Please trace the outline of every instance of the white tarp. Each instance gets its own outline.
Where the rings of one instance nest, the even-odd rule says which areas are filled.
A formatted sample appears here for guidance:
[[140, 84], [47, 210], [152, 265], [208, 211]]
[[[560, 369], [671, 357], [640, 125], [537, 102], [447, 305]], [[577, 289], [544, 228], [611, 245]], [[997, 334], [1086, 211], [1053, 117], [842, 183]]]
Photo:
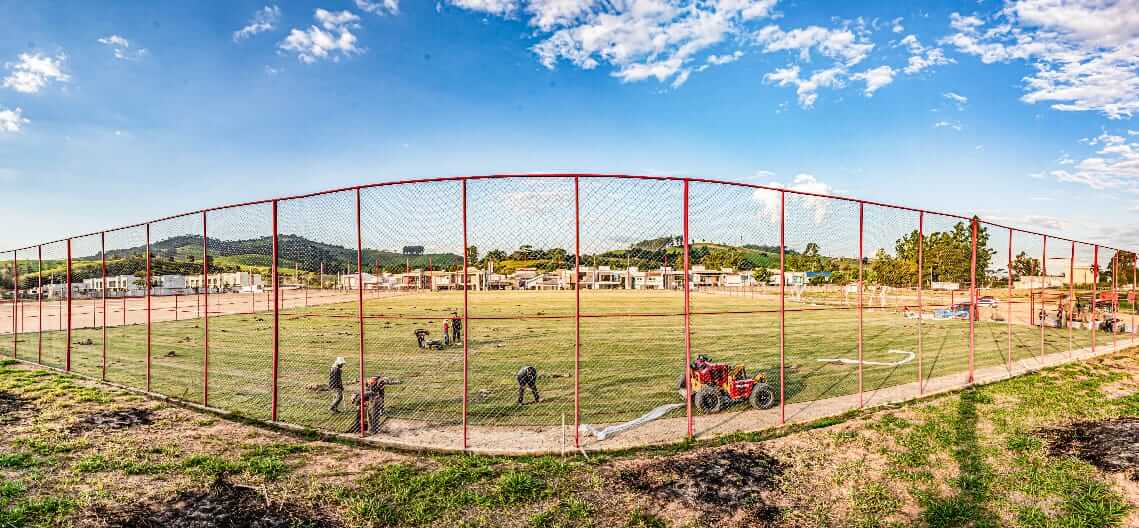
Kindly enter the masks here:
[[[917, 357], [914, 352], [891, 349], [886, 352], [906, 356], [900, 360], [892, 362], [872, 361], [863, 360], [862, 365], [891, 366], [898, 366], [912, 362]], [[822, 358], [815, 360], [819, 362], [832, 363], [852, 364], [856, 365], [860, 362], [856, 359], [840, 358]]]
[[599, 430], [587, 424], [581, 424], [580, 429], [584, 432], [600, 440], [604, 440], [609, 437], [625, 431], [633, 429], [659, 418], [665, 414], [675, 409], [685, 406], [685, 403], [674, 403], [660, 406], [641, 416], [628, 422], [612, 425]]

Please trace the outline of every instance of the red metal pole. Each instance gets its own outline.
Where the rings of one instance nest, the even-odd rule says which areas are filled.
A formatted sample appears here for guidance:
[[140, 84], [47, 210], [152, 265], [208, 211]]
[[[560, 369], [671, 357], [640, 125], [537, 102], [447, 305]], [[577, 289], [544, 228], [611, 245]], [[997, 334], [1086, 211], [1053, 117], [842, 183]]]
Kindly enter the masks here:
[[[1112, 317], [1117, 319], [1118, 309], [1118, 301], [1117, 282], [1116, 278], [1118, 273], [1118, 250], [1113, 255], [1110, 261], [1112, 265], [1112, 306], [1113, 310]], [[1114, 323], [1112, 329], [1112, 339], [1113, 351], [1117, 345], [1116, 333]]]
[[[361, 210], [361, 194], [359, 188], [356, 188], [356, 216], [357, 238], [357, 279], [358, 301], [359, 347], [359, 370], [360, 374], [359, 387], [360, 393], [358, 410], [361, 436], [365, 436], [365, 345], [364, 322], [364, 300], [362, 276], [362, 233]], [[367, 425], [375, 427], [374, 423]]]
[[[779, 280], [780, 288], [779, 333], [780, 375], [780, 410], [779, 425], [783, 425], [785, 421], [785, 300], [784, 296], [785, 290], [785, 191], [779, 191], [780, 195], [780, 276]], [[691, 400], [691, 394], [688, 399]]]
[[1072, 324], [1074, 320], [1073, 305], [1075, 301], [1074, 284], [1074, 264], [1076, 248], [1075, 242], [1071, 242], [1071, 250], [1068, 282], [1069, 282], [1068, 324], [1068, 339], [1069, 343], [1068, 350], [1070, 359], [1072, 354], [1073, 338], [1073, 333]]
[[18, 334], [19, 330], [17, 322], [19, 315], [19, 268], [17, 251], [13, 251], [13, 292], [12, 323], [13, 343], [12, 354], [13, 358], [18, 357]]
[[1093, 277], [1090, 324], [1091, 328], [1091, 351], [1094, 355], [1096, 347], [1096, 307], [1098, 280], [1098, 251], [1099, 247], [1097, 243], [1093, 250], [1093, 258], [1092, 273]]
[[1012, 374], [1012, 361], [1013, 353], [1012, 340], [1013, 326], [1011, 321], [1013, 297], [1013, 278], [1012, 263], [1013, 241], [1013, 231], [1010, 227], [1009, 232], [1007, 273], [1008, 293], [1008, 300], [1006, 308], [1007, 315], [1006, 315], [1008, 347], [1008, 356], [1007, 360], [1009, 373]]
[[968, 383], [974, 383], [975, 323], [977, 309], [976, 286], [976, 264], [977, 242], [977, 220], [975, 216], [971, 221], [972, 227], [972, 244], [970, 290], [969, 333], [969, 368]]
[[37, 317], [38, 321], [37, 344], [37, 363], [42, 365], [42, 351], [43, 323], [44, 317], [43, 313], [42, 278], [43, 267], [42, 260], [42, 245], [37, 246], [37, 259], [38, 263], [37, 272]]
[[72, 254], [71, 239], [69, 238], [67, 243], [66, 288], [67, 294], [66, 298], [67, 306], [67, 318], [65, 371], [71, 371], [72, 335], [72, 291], [71, 282], [72, 260]]
[[[1046, 234], [1043, 237], [1042, 251], [1041, 290], [1041, 297], [1040, 302], [1042, 311], [1046, 312], [1045, 294], [1045, 290], [1047, 286], [1047, 244], [1048, 238]], [[1040, 325], [1040, 353], [1042, 362], [1045, 355], [1045, 321], [1041, 318]]]
[[580, 447], [580, 361], [581, 339], [581, 310], [580, 277], [580, 192], [579, 177], [574, 176], [575, 214], [575, 274], [574, 278], [575, 286], [575, 370], [574, 393], [574, 408], [575, 412], [574, 427], [574, 448]]
[[101, 240], [101, 249], [100, 253], [101, 261], [101, 275], [102, 279], [101, 290], [102, 309], [103, 313], [102, 323], [102, 354], [101, 379], [105, 381], [106, 377], [107, 341], [107, 272], [105, 252], [105, 231], [100, 234]]
[[203, 405], [208, 406], [209, 359], [209, 312], [208, 295], [209, 291], [208, 280], [208, 266], [209, 262], [208, 241], [207, 214], [204, 210], [202, 213], [202, 242], [203, 282], [206, 286], [205, 293], [205, 316], [203, 324], [203, 370], [202, 374], [203, 378]]
[[1131, 284], [1131, 293], [1130, 297], [1131, 311], [1131, 323], [1132, 335], [1131, 340], [1134, 341], [1136, 337], [1135, 319], [1136, 307], [1136, 303], [1139, 299], [1136, 295], [1136, 286], [1137, 268], [1139, 268], [1139, 257], [1133, 253], [1133, 280]]
[[[689, 270], [690, 270], [689, 243], [689, 180], [683, 180], [683, 220], [684, 274], [683, 278], [684, 296], [684, 339], [685, 357], [686, 387], [691, 393], [691, 352]], [[691, 394], [688, 394], [686, 406], [687, 410], [687, 436], [691, 439], [694, 435], [694, 426], [692, 410], [692, 401]]]
[[857, 375], [859, 399], [859, 408], [864, 407], [863, 386], [863, 291], [864, 287], [863, 280], [863, 245], [864, 223], [864, 203], [859, 201], [859, 243], [858, 296], [857, 303], [858, 327], [857, 344], [858, 364]]
[[[280, 344], [279, 327], [279, 304], [274, 303], [273, 312], [272, 357], [271, 416], [272, 421], [278, 421], [278, 411], [279, 401], [278, 397], [279, 377], [279, 354]], [[278, 279], [279, 242], [278, 225], [278, 201], [274, 200], [272, 204], [272, 225], [273, 231], [272, 238], [271, 287], [275, 297], [279, 288]]]
[[[468, 300], [469, 292], [468, 274], [469, 260], [468, 230], [467, 215], [467, 180], [463, 179], [461, 183], [463, 241], [464, 253], [463, 275], [464, 295], [463, 300], [464, 304], [463, 315], [463, 425], [463, 450], [467, 449], [469, 445], [468, 428], [469, 402], [468, 386], [469, 380], [469, 337], [471, 330], [469, 319], [469, 304]], [[577, 403], [576, 392], [576, 374], [577, 370], [575, 365], [575, 408]], [[575, 425], [575, 446], [577, 445], [576, 429]]]
[[918, 320], [917, 325], [918, 329], [917, 342], [917, 377], [919, 392], [919, 396], [924, 393], [923, 374], [923, 314], [924, 310], [923, 295], [923, 280], [922, 271], [923, 267], [924, 233], [924, 211], [919, 211], [917, 250], [917, 268], [916, 275], [917, 281], [918, 311]]
[[[146, 390], [150, 393], [152, 384], [151, 366], [152, 360], [151, 310], [151, 294], [150, 290], [151, 270], [151, 258], [150, 225], [148, 222], [145, 227], [145, 249], [146, 253], [145, 260], [146, 265], [145, 274], [146, 318]], [[124, 299], [124, 322], [126, 318], [125, 297]]]

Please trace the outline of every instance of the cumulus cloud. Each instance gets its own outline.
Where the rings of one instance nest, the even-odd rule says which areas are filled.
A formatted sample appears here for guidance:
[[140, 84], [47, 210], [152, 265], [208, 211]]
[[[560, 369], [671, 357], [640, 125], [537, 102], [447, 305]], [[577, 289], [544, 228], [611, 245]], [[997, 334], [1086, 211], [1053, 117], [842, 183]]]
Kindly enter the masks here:
[[847, 70], [843, 67], [835, 67], [816, 71], [806, 78], [800, 77], [800, 68], [797, 64], [783, 68], [779, 68], [764, 76], [764, 82], [774, 83], [779, 86], [795, 86], [799, 104], [805, 108], [811, 108], [816, 103], [819, 88], [840, 88], [845, 85], [844, 77]]
[[865, 96], [870, 97], [880, 88], [893, 82], [896, 72], [891, 66], [882, 66], [851, 75], [851, 79], [864, 81], [866, 85], [864, 92]]
[[17, 133], [21, 132], [23, 125], [31, 122], [22, 116], [22, 109], [18, 107], [14, 109], [8, 109], [0, 106], [0, 133]]
[[379, 1], [359, 0], [355, 0], [356, 7], [365, 12], [380, 15], [390, 14], [396, 16], [399, 12], [399, 4], [398, 0], [383, 0]]
[[1113, 119], [1130, 118], [1139, 108], [1139, 9], [1135, 0], [1109, 2], [1098, 0], [1010, 0], [989, 24], [977, 17], [952, 13], [949, 26], [956, 32], [941, 41], [962, 53], [978, 56], [983, 63], [1022, 61], [1032, 66], [1035, 71], [1024, 78], [1022, 101], [1029, 103], [1049, 103], [1053, 109], [1064, 111], [1094, 111]]
[[1084, 185], [1096, 190], [1123, 190], [1139, 196], [1139, 142], [1131, 141], [1121, 135], [1104, 132], [1093, 138], [1084, 138], [1079, 142], [1098, 149], [1083, 159], [1078, 161], [1065, 153], [1057, 163], [1065, 167], [1054, 170], [1050, 173], [1057, 181]]
[[357, 38], [351, 30], [359, 27], [360, 17], [349, 11], [332, 12], [319, 8], [315, 10], [314, 17], [319, 25], [313, 25], [304, 30], [294, 28], [278, 46], [283, 51], [295, 53], [299, 61], [306, 64], [311, 64], [319, 60], [331, 60], [338, 63], [341, 58], [363, 52], [357, 45]]
[[892, 20], [891, 25], [891, 31], [894, 33], [901, 33], [906, 30], [902, 24], [903, 18], [899, 17]]
[[[746, 22], [772, 17], [776, 0], [723, 0], [716, 2], [693, 2], [682, 0], [627, 0], [609, 1], [587, 0], [449, 0], [449, 5], [494, 16], [525, 19], [539, 40], [531, 48], [541, 64], [551, 69], [564, 62], [583, 69], [593, 69], [603, 65], [611, 67], [613, 76], [624, 82], [634, 82], [651, 79], [677, 86], [683, 84], [691, 74], [717, 62], [709, 62], [711, 49], [742, 33]], [[734, 53], [715, 55], [717, 61], [729, 57], [738, 58]]]
[[911, 33], [898, 42], [898, 46], [902, 46], [908, 49], [910, 55], [906, 65], [902, 70], [908, 75], [914, 75], [932, 67], [937, 66], [955, 63], [953, 59], [946, 57], [943, 50], [938, 47], [928, 47], [922, 44], [918, 38]]
[[54, 57], [44, 55], [37, 53], [21, 53], [18, 57], [18, 62], [5, 64], [5, 68], [10, 72], [3, 80], [3, 86], [22, 93], [37, 93], [51, 82], [67, 82], [71, 77], [63, 71], [63, 63], [66, 59], [66, 55], [60, 54]]
[[[768, 187], [821, 195], [835, 195], [834, 187], [817, 179], [813, 174], [801, 173], [794, 177], [790, 185], [774, 180], [763, 185]], [[780, 193], [764, 189], [756, 189], [753, 193], [753, 200], [760, 204], [762, 209], [762, 214], [769, 222], [778, 223], [780, 215]], [[801, 203], [811, 214], [816, 225], [822, 224], [827, 216], [830, 199], [817, 196], [806, 195]], [[770, 174], [764, 170], [764, 174]]]
[[111, 48], [116, 59], [123, 60], [138, 60], [145, 56], [148, 52], [145, 48], [132, 48], [132, 44], [127, 38], [113, 34], [97, 39], [97, 42]]
[[959, 110], [963, 110], [968, 102], [968, 98], [952, 91], [943, 93], [943, 98], [947, 99], [951, 101], [957, 106]]
[[848, 28], [837, 28], [833, 29], [816, 26], [811, 26], [784, 31], [779, 26], [769, 25], [756, 32], [754, 36], [757, 42], [763, 46], [765, 53], [790, 50], [798, 52], [801, 61], [810, 61], [812, 49], [820, 55], [840, 61], [847, 66], [853, 66], [866, 58], [874, 47], [866, 36], [857, 34]]
[[281, 11], [279, 7], [275, 5], [270, 5], [262, 8], [256, 12], [248, 24], [233, 33], [232, 37], [235, 42], [237, 42], [261, 33], [274, 30], [281, 17]]

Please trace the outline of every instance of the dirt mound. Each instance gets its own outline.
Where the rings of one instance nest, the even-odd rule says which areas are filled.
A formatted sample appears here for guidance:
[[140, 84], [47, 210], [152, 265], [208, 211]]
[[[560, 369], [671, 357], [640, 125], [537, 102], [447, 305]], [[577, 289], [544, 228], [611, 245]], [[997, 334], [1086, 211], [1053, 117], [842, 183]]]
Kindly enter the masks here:
[[80, 432], [99, 429], [123, 429], [141, 425], [149, 425], [153, 423], [154, 413], [150, 409], [138, 408], [129, 408], [113, 411], [103, 411], [86, 416], [71, 426], [71, 432]]
[[1049, 453], [1054, 456], [1075, 456], [1105, 471], [1112, 472], [1127, 472], [1130, 479], [1139, 481], [1139, 417], [1122, 417], [1110, 420], [1078, 422], [1062, 427], [1043, 429], [1038, 434], [1048, 440]]
[[706, 518], [717, 518], [723, 515], [731, 515], [742, 509], [758, 520], [771, 521], [779, 517], [779, 509], [764, 502], [761, 492], [774, 490], [778, 478], [785, 469], [780, 462], [758, 448], [733, 446], [712, 450], [703, 450], [677, 457], [657, 461], [620, 471], [617, 477], [620, 482], [631, 489], [668, 501], [678, 501], [689, 507], [703, 512]]
[[154, 504], [138, 504], [115, 511], [99, 512], [99, 517], [112, 527], [163, 528], [231, 528], [243, 527], [260, 528], [288, 528], [298, 526], [316, 528], [337, 527], [341, 524], [292, 504], [267, 501], [265, 496], [257, 489], [232, 483], [224, 479], [216, 481], [209, 489], [185, 491], [165, 502]]
[[27, 400], [17, 395], [4, 391], [0, 391], [0, 423], [13, 423], [19, 420], [23, 410], [29, 405]]

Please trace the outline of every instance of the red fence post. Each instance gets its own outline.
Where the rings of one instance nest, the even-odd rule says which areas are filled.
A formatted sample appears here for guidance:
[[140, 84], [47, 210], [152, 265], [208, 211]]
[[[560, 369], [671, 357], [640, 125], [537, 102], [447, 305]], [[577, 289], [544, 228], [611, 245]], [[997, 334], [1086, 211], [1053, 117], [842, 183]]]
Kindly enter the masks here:
[[71, 283], [72, 261], [72, 252], [71, 241], [70, 237], [67, 241], [66, 287], [67, 318], [65, 371], [71, 371], [72, 333], [72, 288]]
[[[1111, 258], [1112, 270], [1112, 315], [1113, 319], [1117, 319], [1118, 309], [1117, 275], [1118, 273], [1118, 256], [1119, 252], [1117, 249]], [[1113, 323], [1112, 328], [1112, 340], [1113, 352], [1117, 345], [1117, 341], [1115, 327]]]
[[864, 287], [863, 278], [863, 246], [864, 224], [864, 203], [859, 201], [859, 241], [858, 256], [859, 254], [857, 311], [858, 319], [857, 350], [858, 358], [857, 379], [860, 409], [864, 406], [863, 385], [863, 292]]
[[[469, 263], [468, 227], [467, 210], [467, 179], [462, 179], [461, 184], [463, 243], [464, 250], [463, 263], [463, 283], [464, 289], [463, 330], [463, 393], [462, 397], [463, 425], [463, 450], [467, 449], [469, 445], [468, 429], [469, 401], [469, 336], [472, 330], [469, 321], [469, 277], [468, 273]], [[323, 263], [321, 263], [321, 283], [323, 286]], [[575, 387], [575, 403], [576, 401], [576, 385]]]
[[12, 354], [13, 358], [18, 358], [18, 337], [19, 329], [17, 321], [20, 315], [19, 312], [19, 267], [17, 251], [13, 251], [13, 292], [12, 321], [13, 343]]
[[37, 247], [37, 305], [38, 303], [37, 312], [38, 327], [37, 336], [37, 363], [42, 365], [43, 323], [44, 317], [43, 313], [42, 276], [43, 267], [42, 260], [42, 244]]
[[357, 272], [359, 343], [359, 370], [360, 374], [359, 387], [359, 402], [358, 411], [360, 427], [360, 435], [365, 437], [365, 349], [364, 320], [364, 298], [362, 276], [362, 233], [361, 210], [361, 196], [360, 189], [356, 187], [356, 205], [357, 249]]
[[694, 428], [692, 408], [691, 385], [691, 343], [690, 320], [690, 297], [689, 272], [690, 268], [689, 245], [689, 182], [686, 178], [683, 182], [683, 225], [684, 273], [682, 282], [684, 289], [684, 341], [686, 382], [685, 386], [688, 391], [687, 405], [687, 436], [690, 440], [694, 435]]
[[1012, 341], [1013, 327], [1011, 319], [1012, 314], [1013, 294], [1013, 274], [1012, 265], [1013, 231], [1010, 227], [1009, 232], [1009, 240], [1007, 250], [1008, 259], [1007, 268], [1008, 299], [1006, 309], [1007, 336], [1008, 344], [1008, 369], [1011, 376], [1012, 373], [1013, 350]]
[[1074, 316], [1073, 311], [1075, 299], [1074, 284], [1074, 262], [1076, 254], [1075, 244], [1074, 240], [1071, 244], [1071, 251], [1069, 271], [1069, 292], [1068, 315], [1068, 345], [1069, 359], [1071, 359], [1073, 347], [1073, 333], [1072, 324], [1074, 320]]
[[1135, 318], [1136, 308], [1136, 303], [1139, 299], [1136, 295], [1136, 286], [1137, 268], [1139, 268], [1139, 255], [1133, 254], [1133, 277], [1129, 297], [1131, 308], [1131, 325], [1132, 335], [1131, 340], [1134, 341], [1136, 337]]
[[919, 211], [918, 226], [917, 255], [917, 268], [916, 272], [917, 284], [918, 309], [917, 336], [917, 376], [919, 396], [924, 393], [923, 372], [923, 314], [924, 310], [923, 295], [923, 278], [922, 271], [923, 267], [924, 235], [924, 211]]
[[[1042, 265], [1041, 276], [1041, 289], [1040, 304], [1042, 313], [1046, 311], [1045, 294], [1047, 287], [1047, 245], [1048, 237], [1044, 234], [1042, 245], [1042, 257], [1041, 261]], [[1040, 319], [1040, 353], [1042, 363], [1045, 355], [1045, 319]]]
[[106, 377], [107, 341], [107, 272], [105, 252], [105, 232], [100, 232], [101, 248], [100, 252], [101, 266], [101, 296], [103, 317], [102, 318], [102, 350], [101, 379], [105, 381]]
[[779, 225], [780, 235], [780, 275], [779, 279], [780, 289], [779, 328], [780, 381], [780, 410], [779, 425], [783, 425], [785, 421], [785, 301], [784, 297], [785, 289], [785, 191], [780, 190], [780, 221]]
[[580, 185], [579, 176], [574, 176], [575, 216], [575, 274], [574, 278], [575, 290], [575, 346], [574, 409], [575, 413], [574, 426], [574, 448], [580, 448], [580, 360], [581, 338], [581, 312], [580, 277]]
[[975, 323], [977, 316], [976, 263], [978, 219], [975, 216], [971, 220], [971, 230], [972, 234], [971, 241], [971, 259], [970, 294], [969, 327], [969, 366], [968, 383], [974, 383]]
[[[203, 369], [202, 373], [203, 389], [203, 405], [208, 406], [209, 360], [209, 312], [208, 295], [209, 291], [208, 278], [209, 255], [208, 246], [207, 211], [202, 211], [202, 240], [203, 282], [206, 287], [205, 292], [205, 318], [203, 324]], [[221, 285], [219, 280], [219, 291]]]
[[1098, 267], [1098, 254], [1099, 246], [1094, 244], [1093, 254], [1092, 275], [1093, 281], [1092, 288], [1091, 311], [1090, 323], [1091, 331], [1091, 351], [1094, 355], [1096, 348], [1096, 306], [1099, 270]]
[[[274, 300], [273, 313], [272, 358], [271, 417], [274, 422], [278, 421], [279, 391], [279, 353], [280, 343], [279, 304]], [[279, 287], [278, 275], [279, 255], [278, 201], [274, 200], [272, 204], [272, 231], [271, 289], [276, 300]]]
[[[150, 225], [148, 222], [145, 227], [145, 249], [146, 253], [145, 260], [146, 269], [145, 267], [146, 325], [146, 388], [147, 392], [151, 392], [152, 382], [151, 367], [152, 359], [151, 306], [151, 293], [150, 289], [151, 279], [151, 258], [150, 235]], [[125, 295], [124, 297], [124, 322], [126, 319]]]

